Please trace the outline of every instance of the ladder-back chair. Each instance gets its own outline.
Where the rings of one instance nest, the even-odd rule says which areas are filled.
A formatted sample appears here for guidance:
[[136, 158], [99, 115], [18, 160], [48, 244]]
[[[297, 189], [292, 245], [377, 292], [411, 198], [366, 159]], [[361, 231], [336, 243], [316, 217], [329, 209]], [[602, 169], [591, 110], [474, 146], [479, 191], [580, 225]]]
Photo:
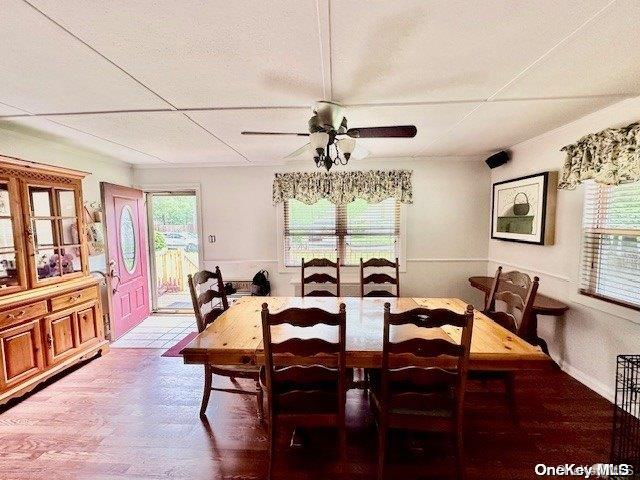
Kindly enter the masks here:
[[[340, 260], [338, 257], [335, 262], [325, 258], [315, 258], [305, 262], [303, 257], [301, 268], [301, 297], [340, 297]], [[327, 273], [315, 273], [305, 276], [305, 269], [310, 268], [328, 268], [335, 269], [335, 275], [331, 275]], [[316, 289], [309, 291], [304, 287], [310, 284], [331, 284], [335, 285], [335, 293], [329, 290], [323, 289]]]
[[[290, 308], [277, 313], [270, 313], [266, 302], [262, 306], [263, 341], [265, 356], [265, 369], [261, 380], [267, 392], [269, 427], [269, 479], [272, 475], [277, 434], [282, 422], [297, 427], [337, 427], [339, 434], [340, 455], [343, 461], [346, 454], [346, 434], [345, 411], [347, 382], [346, 373], [346, 311], [344, 303], [340, 304], [338, 313], [331, 313], [318, 308]], [[319, 326], [323, 329], [337, 330], [333, 336], [338, 341], [331, 341], [321, 338], [299, 338], [285, 335], [289, 326], [307, 329]]]
[[[469, 305], [462, 315], [447, 309], [416, 308], [402, 313], [390, 313], [390, 304], [386, 302], [384, 313], [383, 356], [379, 382], [375, 382], [371, 394], [372, 405], [377, 416], [379, 440], [378, 462], [378, 480], [384, 479], [385, 458], [388, 429], [396, 429], [418, 431], [436, 431], [450, 433], [455, 441], [458, 478], [464, 477], [463, 420], [463, 408], [473, 324], [473, 307]], [[444, 324], [462, 328], [460, 343], [452, 342], [440, 329]], [[409, 325], [418, 326], [422, 332], [420, 337], [410, 336], [397, 330]], [[445, 357], [449, 362], [446, 369], [433, 366], [434, 359]]]
[[[252, 365], [241, 365], [237, 366], [223, 365], [205, 365], [205, 378], [203, 396], [199, 415], [204, 416], [206, 411], [212, 390], [247, 395], [255, 395], [257, 399], [258, 413], [259, 418], [263, 419], [263, 392], [259, 382], [259, 367]], [[209, 324], [214, 323], [216, 319], [228, 309], [228, 302], [220, 270], [217, 265], [214, 272], [204, 270], [188, 276], [188, 281], [199, 334], [203, 332]], [[217, 375], [230, 378], [235, 383], [235, 378], [247, 378], [255, 381], [255, 390], [248, 390], [237, 388], [223, 388], [213, 387], [213, 375]]]
[[[373, 258], [363, 262], [363, 258], [360, 258], [360, 293], [361, 297], [400, 297], [400, 287], [399, 264], [397, 256], [395, 262], [382, 258]], [[395, 286], [395, 294], [388, 290], [372, 290], [365, 293], [365, 287], [370, 284], [387, 284]], [[395, 277], [383, 272], [371, 273], [365, 277], [365, 268], [372, 268], [370, 267], [383, 268], [391, 268], [395, 270]]]

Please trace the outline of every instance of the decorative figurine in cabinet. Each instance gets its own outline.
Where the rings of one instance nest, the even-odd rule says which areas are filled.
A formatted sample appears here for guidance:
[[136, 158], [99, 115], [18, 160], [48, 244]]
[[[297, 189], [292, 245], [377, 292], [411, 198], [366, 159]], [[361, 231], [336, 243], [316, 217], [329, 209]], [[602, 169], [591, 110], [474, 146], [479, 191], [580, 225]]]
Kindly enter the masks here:
[[87, 238], [82, 213], [82, 193], [81, 180], [87, 173], [69, 169], [50, 166], [13, 158], [0, 156], [0, 404], [27, 392], [52, 375], [80, 361], [106, 352], [109, 348], [103, 330], [102, 309], [97, 280], [88, 273]]

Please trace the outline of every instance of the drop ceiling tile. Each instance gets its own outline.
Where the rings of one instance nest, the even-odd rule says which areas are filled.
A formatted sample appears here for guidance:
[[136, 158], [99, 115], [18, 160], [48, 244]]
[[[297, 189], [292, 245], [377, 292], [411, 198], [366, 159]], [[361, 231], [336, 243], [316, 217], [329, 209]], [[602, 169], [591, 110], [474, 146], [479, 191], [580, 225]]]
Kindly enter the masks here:
[[121, 109], [166, 108], [166, 104], [158, 99], [126, 75], [23, 2], [18, 0], [3, 0], [0, 22], [0, 101], [35, 113], [67, 112]]
[[640, 91], [640, 38], [638, 27], [640, 21], [640, 2], [636, 0], [618, 0], [576, 34], [557, 48], [547, 57], [534, 66], [508, 88], [501, 92], [498, 98], [554, 97], [563, 96], [625, 94], [639, 95]]
[[478, 104], [446, 104], [442, 105], [354, 107], [347, 110], [348, 125], [350, 128], [359, 127], [389, 126], [398, 125], [415, 125], [418, 130], [415, 138], [383, 138], [357, 139], [356, 143], [370, 152], [370, 157], [401, 157], [418, 155], [430, 143], [436, 138], [444, 133], [474, 108]]
[[466, 0], [405, 0], [389, 2], [373, 2], [366, 0], [334, 0], [331, 4], [332, 32], [332, 71], [334, 100], [346, 103], [424, 101], [428, 100], [485, 99], [506, 83], [606, 4], [608, 0], [567, 0], [560, 2], [529, 0], [524, 1], [486, 0], [470, 2]]
[[246, 136], [241, 134], [242, 131], [264, 131], [308, 133], [308, 121], [312, 113], [311, 109], [264, 109], [242, 110], [224, 110], [191, 112], [187, 114], [224, 141], [238, 150], [252, 162], [261, 163], [282, 163], [283, 158], [308, 142], [307, 137], [291, 136]]
[[475, 155], [493, 152], [508, 148], [518, 143], [573, 121], [587, 114], [620, 100], [618, 98], [601, 98], [581, 99], [540, 100], [491, 102], [483, 104], [450, 131], [424, 150], [423, 155]]
[[195, 163], [199, 162], [233, 164], [245, 164], [246, 160], [223, 143], [192, 122], [180, 112], [158, 112], [146, 113], [127, 113], [97, 114], [89, 115], [68, 115], [55, 118], [57, 122], [132, 148], [159, 158], [170, 163]]
[[145, 154], [123, 146], [57, 123], [57, 120], [50, 120], [43, 117], [19, 117], [21, 118], [0, 119], [0, 153], [11, 154], [15, 150], [26, 156], [30, 148], [34, 149], [33, 158], [39, 158], [42, 153], [42, 144], [34, 139], [41, 139], [47, 142], [54, 148], [60, 149], [71, 148], [76, 151], [81, 150], [95, 153], [128, 163], [137, 164], [164, 163], [161, 159]]
[[274, 105], [306, 105], [323, 98], [320, 43], [316, 1], [312, 0], [282, 0], [265, 2], [180, 0], [139, 0], [132, 2], [87, 2], [83, 0], [35, 0], [35, 4], [53, 18], [180, 108], [199, 107]]

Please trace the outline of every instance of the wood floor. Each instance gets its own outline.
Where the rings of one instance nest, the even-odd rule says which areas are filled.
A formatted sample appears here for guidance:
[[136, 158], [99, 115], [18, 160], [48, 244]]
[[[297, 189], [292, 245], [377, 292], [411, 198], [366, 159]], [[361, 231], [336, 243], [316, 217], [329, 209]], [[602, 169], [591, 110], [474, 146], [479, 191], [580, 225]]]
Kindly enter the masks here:
[[[203, 372], [202, 367], [182, 365], [181, 359], [160, 357], [161, 350], [114, 349], [109, 354], [77, 369], [0, 414], [0, 479], [159, 479], [164, 478], [195, 479], [260, 479], [265, 477], [267, 456], [265, 431], [255, 418], [255, 398], [214, 392], [208, 410], [209, 424], [198, 418]], [[476, 385], [468, 398], [467, 446], [469, 479], [535, 479], [534, 465], [538, 463], [553, 465], [568, 463], [591, 464], [608, 460], [611, 422], [611, 404], [559, 370], [518, 377], [519, 426], [514, 426], [509, 419], [497, 386], [487, 394]], [[376, 435], [365, 398], [359, 391], [350, 391], [348, 407], [349, 450], [346, 476], [340, 477], [333, 431], [313, 432], [306, 449], [292, 450], [287, 447], [288, 437], [283, 434], [276, 467], [276, 477], [291, 479], [375, 479]], [[388, 478], [444, 478], [452, 472], [447, 438], [406, 438], [392, 436]]]

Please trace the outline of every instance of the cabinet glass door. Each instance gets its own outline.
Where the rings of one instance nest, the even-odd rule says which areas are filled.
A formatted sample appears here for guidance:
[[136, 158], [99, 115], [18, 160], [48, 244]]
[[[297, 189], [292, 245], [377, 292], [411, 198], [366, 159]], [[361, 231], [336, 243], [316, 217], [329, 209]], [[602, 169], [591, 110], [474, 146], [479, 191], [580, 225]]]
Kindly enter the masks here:
[[29, 186], [28, 191], [31, 225], [35, 263], [35, 279], [37, 283], [49, 283], [78, 274], [83, 271], [84, 266], [81, 251], [77, 198], [78, 194], [77, 190], [42, 186]]
[[20, 225], [20, 218], [21, 214], [17, 200], [17, 186], [14, 180], [0, 178], [0, 295], [21, 290], [25, 288], [26, 279], [23, 265], [23, 246]]

